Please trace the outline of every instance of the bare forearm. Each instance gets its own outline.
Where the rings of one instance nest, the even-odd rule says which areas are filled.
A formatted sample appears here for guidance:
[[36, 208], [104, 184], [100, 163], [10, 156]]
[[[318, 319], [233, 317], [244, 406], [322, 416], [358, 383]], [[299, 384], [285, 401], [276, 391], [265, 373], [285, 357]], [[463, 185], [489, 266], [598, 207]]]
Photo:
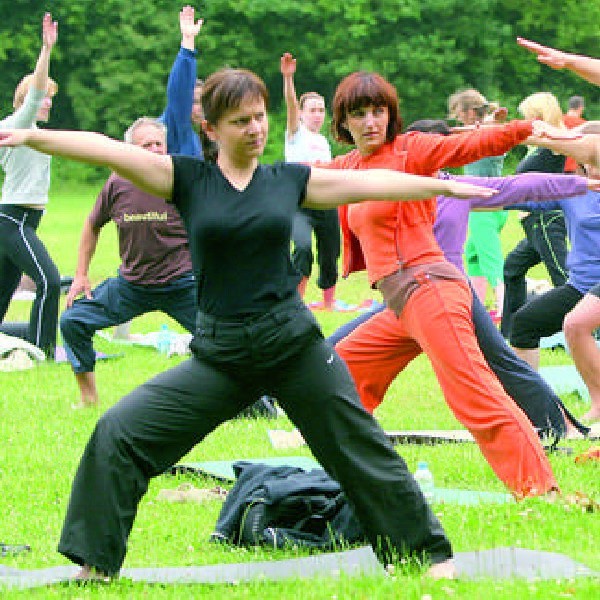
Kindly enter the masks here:
[[155, 154], [134, 145], [118, 141], [98, 133], [80, 131], [36, 130], [23, 131], [25, 145], [47, 154], [58, 155], [81, 162], [108, 167], [140, 188], [147, 192], [163, 198], [170, 198], [172, 190], [172, 164], [169, 156]]
[[88, 218], [84, 223], [79, 245], [76, 272], [76, 276], [80, 277], [82, 276], [87, 277], [88, 275], [90, 263], [95, 253], [99, 237], [99, 231], [93, 228]]
[[580, 55], [568, 54], [566, 60], [566, 67], [588, 81], [597, 85], [600, 85], [600, 60], [585, 56]]
[[293, 76], [283, 76], [284, 86], [284, 99], [286, 104], [287, 116], [287, 131], [290, 135], [294, 133], [298, 130], [299, 122], [299, 108], [294, 84], [293, 80]]
[[439, 195], [453, 195], [454, 186], [451, 181], [380, 169], [353, 171], [355, 170], [332, 170], [313, 168], [307, 188], [307, 196], [304, 206], [311, 208], [333, 208], [340, 205], [358, 202], [366, 199], [371, 200], [400, 200], [404, 201], [426, 199]]
[[44, 45], [43, 45], [39, 55], [33, 75], [32, 84], [34, 88], [46, 92], [48, 85], [48, 78], [51, 49]]
[[580, 138], [571, 140], [559, 140], [544, 138], [537, 138], [533, 137], [527, 140], [535, 145], [547, 148], [557, 153], [573, 157], [579, 163], [593, 165], [600, 168], [600, 135], [596, 134], [589, 134]]
[[195, 36], [190, 34], [184, 34], [183, 36], [182, 34], [181, 47], [182, 47], [192, 51], [195, 50]]

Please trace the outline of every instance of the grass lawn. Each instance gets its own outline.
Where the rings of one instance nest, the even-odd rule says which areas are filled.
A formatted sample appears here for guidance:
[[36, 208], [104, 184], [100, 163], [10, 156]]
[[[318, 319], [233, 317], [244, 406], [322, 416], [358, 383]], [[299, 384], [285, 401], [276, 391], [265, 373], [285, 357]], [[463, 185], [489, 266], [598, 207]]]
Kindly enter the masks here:
[[[68, 365], [44, 364], [26, 372], [0, 373], [0, 485], [3, 494], [0, 542], [31, 544], [31, 553], [1, 559], [2, 565], [26, 570], [66, 564], [66, 560], [55, 551], [73, 475], [84, 445], [100, 413], [126, 393], [156, 373], [176, 363], [180, 358], [166, 359], [151, 348], [125, 347], [125, 358], [99, 363], [96, 370], [102, 406], [99, 410], [73, 411], [70, 405], [78, 399], [76, 385]], [[390, 578], [371, 577], [298, 580], [219, 586], [134, 584], [123, 579], [108, 586], [79, 588], [63, 585], [24, 591], [0, 590], [0, 597], [69, 598], [189, 598], [218, 596], [225, 598], [504, 598], [600, 598], [600, 583], [591, 579], [544, 581], [503, 580], [432, 582], [415, 572]], [[591, 567], [600, 568], [600, 519], [598, 513], [587, 513], [562, 501], [552, 504], [535, 498], [519, 503], [470, 507], [439, 505], [434, 506], [457, 552], [511, 546], [563, 553]], [[153, 480], [143, 500], [131, 535], [125, 567], [201, 565], [272, 559], [299, 555], [298, 551], [241, 550], [212, 545], [208, 541], [221, 505], [216, 500], [203, 505], [174, 505], [157, 500], [158, 491], [190, 481], [197, 486], [212, 487], [216, 482], [181, 476], [162, 476]], [[427, 359], [421, 356], [397, 378], [376, 415], [386, 429], [455, 428], [459, 425], [446, 406]], [[63, 184], [56, 186], [40, 232], [63, 275], [74, 273], [80, 227], [100, 187]], [[473, 443], [429, 447], [405, 445], [397, 448], [413, 470], [418, 460], [428, 460], [437, 486], [497, 491], [504, 489]], [[277, 421], [241, 420], [226, 423], [189, 454], [188, 460], [213, 460], [296, 454], [311, 455], [307, 449], [277, 451], [272, 448], [267, 437], [268, 428], [293, 428], [282, 416]], [[570, 442], [574, 455], [554, 454], [550, 459], [565, 495], [581, 491], [600, 501], [600, 464], [576, 464], [572, 457], [592, 445], [588, 442]], [[95, 283], [114, 273], [118, 265], [115, 231], [111, 225], [105, 228], [89, 275]], [[367, 286], [364, 274], [339, 283], [338, 296], [349, 303], [376, 296]], [[178, 325], [156, 312], [134, 321], [132, 332], [154, 331], [165, 321], [176, 330]], [[335, 313], [318, 315], [326, 335], [353, 315]], [[520, 239], [519, 226], [512, 215], [503, 235], [506, 252]], [[542, 364], [570, 364], [570, 358], [562, 351], [543, 351]], [[26, 320], [29, 308], [27, 302], [13, 302], [7, 320]], [[577, 416], [586, 411], [586, 405], [573, 395], [563, 399]], [[99, 339], [96, 348], [109, 353], [124, 349]], [[307, 300], [319, 299], [316, 289], [311, 281]], [[545, 277], [542, 269], [537, 267], [532, 276]]]

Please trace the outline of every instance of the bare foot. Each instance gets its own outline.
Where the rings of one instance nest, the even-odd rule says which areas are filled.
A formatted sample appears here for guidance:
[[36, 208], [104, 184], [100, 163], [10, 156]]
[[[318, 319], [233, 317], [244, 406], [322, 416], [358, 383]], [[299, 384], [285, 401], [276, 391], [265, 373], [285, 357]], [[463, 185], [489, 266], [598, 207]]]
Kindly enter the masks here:
[[71, 408], [74, 410], [78, 410], [92, 408], [96, 408], [100, 405], [99, 404], [98, 400], [94, 401], [92, 401], [82, 398], [79, 402], [71, 404]]
[[581, 418], [582, 421], [588, 423], [593, 423], [600, 422], [600, 407], [592, 407], [588, 412], [584, 414]]
[[436, 580], [439, 579], [455, 579], [456, 575], [456, 567], [452, 558], [447, 560], [433, 565], [427, 570], [426, 576]]
[[571, 425], [567, 424], [567, 428], [564, 437], [565, 440], [582, 440], [586, 437], [577, 429]]
[[89, 583], [93, 582], [104, 583], [111, 583], [112, 577], [103, 572], [98, 570], [94, 567], [88, 565], [84, 565], [76, 575], [74, 576], [73, 581], [80, 583]]

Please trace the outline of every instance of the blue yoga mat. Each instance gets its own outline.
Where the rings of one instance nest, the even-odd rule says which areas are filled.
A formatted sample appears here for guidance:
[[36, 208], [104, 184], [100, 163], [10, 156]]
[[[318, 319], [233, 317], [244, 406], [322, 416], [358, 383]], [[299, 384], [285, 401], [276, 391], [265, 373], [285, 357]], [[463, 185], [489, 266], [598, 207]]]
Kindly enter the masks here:
[[[63, 346], [57, 346], [55, 350], [55, 357], [54, 362], [59, 363], [63, 363], [68, 362], [65, 350]], [[101, 352], [95, 351], [96, 360], [104, 360], [123, 357], [125, 355], [122, 353], [112, 354], [108, 354]]]
[[589, 392], [581, 376], [574, 365], [562, 365], [558, 366], [550, 366], [540, 367], [539, 373], [557, 395], [575, 392], [584, 400], [589, 401], [590, 399]]

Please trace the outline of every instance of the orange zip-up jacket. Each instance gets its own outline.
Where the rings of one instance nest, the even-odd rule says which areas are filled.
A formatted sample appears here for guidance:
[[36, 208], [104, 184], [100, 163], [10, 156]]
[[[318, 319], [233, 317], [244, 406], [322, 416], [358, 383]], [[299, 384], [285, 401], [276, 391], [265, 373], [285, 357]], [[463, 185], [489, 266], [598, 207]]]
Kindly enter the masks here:
[[[390, 201], [366, 201], [358, 204], [341, 206], [339, 210], [344, 245], [343, 256], [343, 274], [346, 278], [352, 272], [366, 268], [371, 285], [401, 268], [444, 261], [444, 256], [433, 235], [433, 226], [436, 210], [436, 202], [434, 198], [428, 200], [396, 202]], [[485, 157], [503, 154], [532, 134], [532, 122], [516, 120], [502, 126], [482, 128], [449, 136], [418, 132], [411, 132], [397, 136], [393, 142], [385, 144], [371, 155], [363, 156], [356, 150], [336, 158], [326, 167], [338, 169], [360, 169], [383, 168], [432, 177], [441, 168], [459, 167]]]

